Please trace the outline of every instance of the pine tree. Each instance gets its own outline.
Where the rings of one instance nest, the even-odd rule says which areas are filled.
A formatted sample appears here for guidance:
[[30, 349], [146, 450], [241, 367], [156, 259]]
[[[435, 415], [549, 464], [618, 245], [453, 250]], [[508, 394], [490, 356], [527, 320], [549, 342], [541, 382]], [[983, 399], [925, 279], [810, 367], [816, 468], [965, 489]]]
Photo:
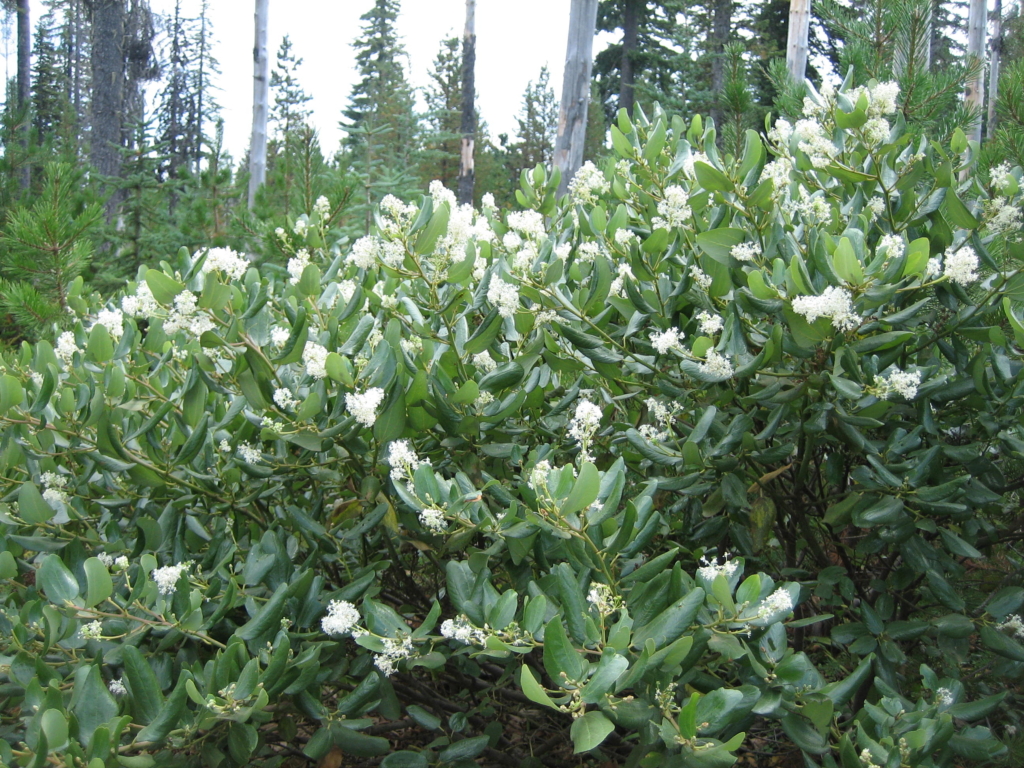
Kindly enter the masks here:
[[431, 81], [424, 93], [427, 109], [425, 117], [426, 127], [423, 138], [421, 176], [426, 179], [438, 179], [449, 189], [456, 188], [459, 170], [461, 111], [461, 46], [459, 38], [452, 37], [442, 41], [429, 76]]
[[11, 211], [0, 235], [0, 309], [10, 320], [2, 324], [11, 337], [36, 338], [54, 323], [62, 325], [69, 319], [68, 304], [76, 280], [86, 269], [92, 257], [92, 237], [102, 215], [99, 204], [84, 205], [82, 171], [69, 165], [56, 163], [46, 166], [41, 196], [29, 206], [21, 206]]
[[387, 192], [406, 196], [418, 187], [418, 179], [411, 174], [418, 148], [418, 125], [414, 109], [413, 93], [407, 82], [403, 63], [406, 53], [396, 33], [396, 23], [400, 7], [399, 0], [374, 0], [374, 5], [361, 18], [363, 25], [361, 35], [354, 43], [359, 79], [352, 88], [341, 127], [347, 134], [344, 145], [349, 152], [352, 166], [361, 179], [362, 192], [361, 209], [365, 231], [369, 229], [374, 205]]
[[304, 135], [310, 115], [307, 105], [311, 98], [303, 89], [298, 79], [297, 72], [303, 61], [293, 54], [289, 36], [285, 36], [277, 53], [277, 62], [271, 76], [272, 105], [270, 112], [270, 121], [272, 128], [272, 138], [268, 154], [268, 186], [278, 189], [283, 212], [287, 216], [292, 207], [292, 191], [298, 166], [305, 142]]
[[550, 75], [546, 66], [541, 68], [536, 80], [528, 83], [523, 96], [521, 111], [517, 117], [518, 129], [518, 141], [512, 146], [515, 182], [518, 183], [519, 172], [524, 169], [531, 169], [537, 165], [551, 166], [558, 119], [558, 104], [555, 98], [553, 89], [550, 85]]
[[60, 32], [56, 15], [52, 8], [39, 18], [36, 30], [33, 57], [33, 126], [39, 143], [59, 144], [67, 137], [69, 124], [73, 126], [74, 118], [71, 108], [68, 76], [60, 55]]

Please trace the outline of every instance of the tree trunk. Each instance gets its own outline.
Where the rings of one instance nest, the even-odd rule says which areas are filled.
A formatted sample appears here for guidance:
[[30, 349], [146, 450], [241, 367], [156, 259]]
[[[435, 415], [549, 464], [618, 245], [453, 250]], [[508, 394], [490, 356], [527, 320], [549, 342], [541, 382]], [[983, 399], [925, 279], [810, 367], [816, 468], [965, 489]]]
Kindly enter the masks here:
[[265, 182], [267, 159], [267, 132], [269, 89], [269, 62], [267, 48], [269, 0], [255, 0], [255, 40], [253, 52], [254, 61], [253, 116], [249, 164], [250, 175], [248, 195], [248, 207], [253, 209], [257, 189]]
[[712, 33], [710, 43], [713, 104], [710, 111], [711, 117], [720, 133], [722, 122], [722, 108], [721, 103], [725, 82], [725, 68], [724, 49], [731, 33], [732, 11], [733, 0], [715, 0], [713, 18]]
[[591, 80], [593, 42], [596, 26], [597, 0], [572, 0], [557, 138], [555, 144], [554, 165], [561, 170], [561, 180], [558, 193], [563, 195], [567, 190], [569, 181], [582, 164]]
[[641, 5], [642, 0], [623, 0], [623, 12], [622, 27], [623, 31], [622, 46], [622, 53], [620, 67], [620, 84], [619, 107], [626, 110], [628, 115], [632, 118], [635, 102], [635, 80], [634, 59], [638, 45], [638, 39]]
[[[124, 0], [95, 0], [92, 4], [92, 31], [91, 52], [92, 78], [90, 160], [99, 174], [108, 177], [119, 177], [122, 159], [123, 115], [125, 83], [124, 58], [125, 16]], [[107, 220], [111, 220], [119, 201], [119, 195], [111, 195], [107, 203]]]
[[986, 137], [991, 138], [995, 130], [996, 114], [996, 105], [998, 98], [998, 90], [1000, 71], [1000, 62], [1003, 44], [1002, 27], [1002, 0], [995, 0], [995, 5], [993, 15], [990, 62], [990, 71], [988, 95], [988, 108], [986, 126]]
[[[968, 21], [968, 56], [973, 57], [980, 62], [984, 63], [985, 30], [987, 18], [986, 0], [971, 0]], [[975, 109], [978, 116], [976, 123], [972, 126], [968, 135], [969, 139], [977, 142], [981, 140], [982, 121], [981, 117], [984, 97], [983, 76], [982, 66], [975, 77], [967, 83], [965, 98], [967, 104]]]
[[21, 144], [24, 164], [19, 175], [19, 184], [22, 189], [27, 189], [30, 184], [30, 175], [31, 169], [27, 159], [30, 105], [31, 61], [31, 38], [29, 8], [29, 0], [17, 0], [17, 76], [18, 108], [21, 122], [19, 143]]
[[805, 81], [808, 52], [808, 41], [811, 0], [791, 0], [787, 46], [787, 68], [791, 78], [799, 85]]
[[463, 44], [462, 74], [461, 157], [458, 185], [458, 203], [472, 205], [474, 192], [474, 145], [476, 132], [475, 91], [475, 49], [476, 45], [475, 24], [475, 12], [476, 0], [466, 0], [466, 17]]

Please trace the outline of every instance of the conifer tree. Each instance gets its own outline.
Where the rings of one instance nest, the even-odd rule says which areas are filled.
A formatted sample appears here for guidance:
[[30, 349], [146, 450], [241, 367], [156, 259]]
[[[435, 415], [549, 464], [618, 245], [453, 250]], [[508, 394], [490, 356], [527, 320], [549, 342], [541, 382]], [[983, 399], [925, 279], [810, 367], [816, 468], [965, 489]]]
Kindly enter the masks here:
[[298, 80], [298, 69], [304, 60], [293, 53], [290, 38], [286, 35], [283, 39], [277, 54], [277, 62], [271, 74], [270, 85], [272, 96], [272, 105], [270, 111], [270, 121], [272, 128], [272, 137], [268, 155], [268, 185], [280, 189], [283, 213], [287, 216], [292, 206], [291, 196], [297, 170], [304, 144], [304, 136], [310, 115], [307, 105], [311, 98], [304, 90]]
[[55, 142], [58, 136], [64, 135], [66, 124], [73, 121], [70, 105], [67, 69], [61, 60], [60, 49], [61, 40], [57, 17], [52, 8], [40, 17], [36, 27], [33, 57], [33, 114], [32, 119], [38, 143]]
[[460, 74], [461, 66], [460, 40], [455, 36], [442, 41], [429, 74], [430, 82], [424, 93], [427, 108], [423, 141], [421, 176], [426, 179], [439, 179], [448, 189], [454, 189], [457, 183], [459, 167], [461, 113], [460, 108], [462, 95]]

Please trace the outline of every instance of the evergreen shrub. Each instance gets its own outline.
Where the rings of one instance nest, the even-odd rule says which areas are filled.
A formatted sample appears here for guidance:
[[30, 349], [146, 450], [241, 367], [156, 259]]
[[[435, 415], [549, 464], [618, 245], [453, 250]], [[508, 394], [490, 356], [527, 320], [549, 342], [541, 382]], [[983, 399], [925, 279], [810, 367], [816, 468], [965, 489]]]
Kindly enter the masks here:
[[[852, 768], [976, 764], [1005, 750], [986, 723], [1013, 723], [1006, 697], [1024, 662], [1021, 586], [964, 576], [1021, 533], [1015, 495], [1021, 480], [1024, 321], [1019, 169], [1001, 168], [985, 186], [970, 172], [977, 150], [958, 131], [949, 144], [907, 138], [891, 83], [810, 95], [801, 121], [747, 134], [739, 156], [719, 156], [713, 127], [663, 114], [620, 116], [611, 133], [617, 162], [581, 169], [564, 200], [555, 200], [558, 174], [523, 173], [519, 212], [460, 207], [440, 184], [415, 205], [384, 199], [372, 235], [345, 246], [325, 224], [327, 200], [274, 235], [292, 260], [258, 270], [226, 248], [194, 253], [143, 271], [123, 301], [100, 308], [75, 295], [75, 329], [4, 356], [0, 386], [0, 517], [2, 762], [24, 766], [281, 765], [295, 748], [317, 761], [340, 749], [347, 763], [382, 756], [384, 766], [553, 764], [566, 731], [574, 752], [633, 766], [729, 766], [754, 743], [746, 734], [777, 732], [802, 752], [807, 765]], [[397, 727], [418, 727], [421, 739], [385, 739]]]

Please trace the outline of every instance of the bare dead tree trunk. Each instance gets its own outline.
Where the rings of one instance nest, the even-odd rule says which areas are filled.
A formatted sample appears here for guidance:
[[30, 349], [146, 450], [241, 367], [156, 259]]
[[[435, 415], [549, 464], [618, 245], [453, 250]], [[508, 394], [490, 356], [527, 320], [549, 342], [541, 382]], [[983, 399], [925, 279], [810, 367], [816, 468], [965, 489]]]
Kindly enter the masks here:
[[995, 0], [992, 23], [992, 36], [990, 42], [991, 51], [990, 56], [990, 69], [988, 95], [988, 105], [986, 127], [986, 137], [991, 138], [995, 129], [996, 117], [996, 105], [998, 98], [998, 91], [1000, 71], [1001, 56], [1003, 44], [1002, 25], [1002, 0]]
[[806, 68], [808, 53], [808, 39], [811, 4], [811, 0], [791, 0], [787, 45], [787, 68], [791, 78], [798, 83], [803, 83], [806, 75]]
[[259, 187], [264, 184], [266, 177], [267, 151], [267, 132], [269, 89], [269, 62], [267, 50], [269, 0], [255, 0], [255, 39], [253, 52], [254, 66], [253, 107], [252, 135], [250, 143], [248, 205], [251, 210], [254, 206], [256, 193]]
[[725, 69], [724, 50], [729, 38], [731, 30], [733, 4], [732, 0], [716, 0], [714, 10], [710, 47], [712, 72], [712, 85], [713, 103], [710, 111], [712, 119], [720, 132], [722, 121], [722, 113], [721, 99], [725, 83]]
[[619, 107], [626, 110], [628, 115], [632, 118], [635, 102], [635, 81], [634, 58], [638, 45], [638, 40], [640, 13], [642, 6], [642, 0], [623, 0], [623, 12], [622, 27], [623, 31], [622, 48], [620, 67], [620, 84]]
[[[985, 30], [987, 18], [987, 5], [986, 0], [971, 0], [968, 21], [968, 56], [973, 57], [980, 62], [984, 62]], [[983, 76], [983, 67], [978, 70], [977, 76], [967, 83], [965, 98], [966, 103], [975, 109], [979, 119], [971, 128], [967, 138], [980, 143], [981, 138], [982, 122], [981, 117], [984, 97]]]
[[593, 57], [593, 41], [595, 33], [597, 12], [597, 0], [572, 0], [571, 6], [566, 58], [564, 71], [558, 129], [554, 154], [554, 165], [561, 170], [561, 179], [558, 194], [564, 194], [567, 190], [569, 181], [582, 164], [590, 92]]
[[460, 170], [458, 180], [458, 203], [472, 205], [474, 192], [474, 146], [477, 127], [475, 105], [475, 51], [476, 45], [475, 22], [475, 12], [476, 0], [466, 0], [466, 15], [462, 56], [462, 80], [461, 149]]

